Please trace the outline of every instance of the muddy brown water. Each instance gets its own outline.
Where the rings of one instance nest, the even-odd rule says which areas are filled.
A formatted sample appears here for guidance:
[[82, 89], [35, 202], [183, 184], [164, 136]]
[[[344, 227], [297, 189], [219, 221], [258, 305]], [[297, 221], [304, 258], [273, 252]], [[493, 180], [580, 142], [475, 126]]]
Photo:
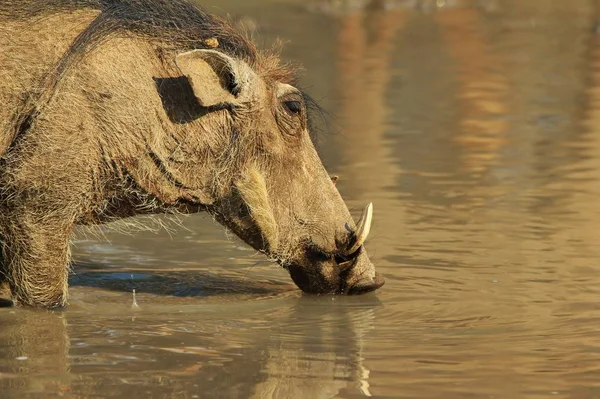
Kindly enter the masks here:
[[[329, 134], [321, 135], [321, 151], [330, 173], [342, 176], [337, 186], [356, 214], [368, 200], [374, 203], [375, 219], [368, 247], [387, 283], [379, 292], [360, 297], [302, 296], [285, 273], [225, 233], [207, 217], [199, 214], [168, 225], [170, 229], [129, 235], [106, 228], [80, 232], [74, 246], [76, 264], [71, 281], [71, 305], [63, 312], [0, 308], [0, 398], [90, 397], [225, 398], [356, 398], [364, 396], [399, 398], [547, 398], [591, 398], [600, 396], [600, 207], [600, 43], [597, 2], [589, 0], [555, 1], [533, 0], [461, 1], [389, 1], [387, 9], [339, 9], [340, 2], [228, 0], [207, 8], [219, 13], [229, 13], [261, 28], [261, 42], [270, 43], [277, 36], [288, 42], [284, 57], [302, 62], [307, 70], [301, 83], [334, 117]], [[157, 224], [157, 220], [139, 219], [140, 224]], [[132, 306], [134, 288], [138, 307]]]

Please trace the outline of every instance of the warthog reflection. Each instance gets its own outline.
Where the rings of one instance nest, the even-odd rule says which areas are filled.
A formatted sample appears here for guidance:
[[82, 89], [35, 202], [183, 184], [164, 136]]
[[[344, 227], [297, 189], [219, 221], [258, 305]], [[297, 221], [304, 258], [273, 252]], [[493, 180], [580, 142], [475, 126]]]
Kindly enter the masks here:
[[[204, 331], [188, 331], [183, 335], [176, 329], [155, 328], [164, 324], [159, 318], [166, 310], [169, 315], [169, 326], [188, 325], [190, 319], [201, 315], [187, 313], [172, 303], [181, 299], [161, 296], [169, 305], [155, 305], [161, 309], [156, 312], [149, 300], [141, 302], [141, 311], [128, 313], [126, 306], [123, 312], [94, 303], [74, 303], [69, 311], [53, 313], [18, 309], [0, 309], [0, 341], [6, 343], [0, 347], [0, 389], [6, 397], [36, 394], [48, 397], [87, 397], [113, 395], [121, 397], [138, 393], [141, 388], [150, 396], [171, 396], [186, 392], [187, 397], [196, 394], [202, 397], [243, 397], [266, 398], [295, 397], [326, 398], [345, 393], [369, 394], [369, 369], [363, 354], [365, 339], [373, 325], [375, 310], [380, 303], [375, 297], [343, 298], [301, 296], [289, 298], [279, 296], [269, 300], [246, 301], [238, 305], [269, 310], [269, 330], [263, 329], [262, 319], [259, 328], [249, 328], [237, 319], [251, 318], [252, 312], [237, 311], [230, 317], [222, 313], [220, 332], [207, 337]], [[113, 286], [105, 277], [104, 288], [127, 291], [117, 280]], [[197, 300], [194, 309], [216, 305]], [[138, 283], [139, 291], [145, 291], [144, 283]], [[89, 286], [84, 297], [90, 298]]]
[[[266, 351], [267, 357], [262, 367], [262, 372], [267, 378], [254, 386], [252, 398], [332, 398], [344, 392], [359, 392], [370, 397], [369, 370], [364, 358], [363, 349], [367, 334], [373, 327], [375, 307], [380, 303], [374, 296], [369, 303], [349, 305], [348, 301], [332, 301], [330, 297], [317, 300], [302, 297], [295, 303], [287, 321], [279, 324], [278, 328], [272, 332]], [[322, 315], [315, 325], [314, 317], [316, 307]]]
[[67, 333], [67, 318], [65, 314], [40, 311], [14, 311], [0, 308], [0, 387], [1, 397], [8, 398], [25, 394], [39, 394], [47, 392], [49, 398], [66, 391], [71, 383], [71, 376], [69, 372], [69, 337]]

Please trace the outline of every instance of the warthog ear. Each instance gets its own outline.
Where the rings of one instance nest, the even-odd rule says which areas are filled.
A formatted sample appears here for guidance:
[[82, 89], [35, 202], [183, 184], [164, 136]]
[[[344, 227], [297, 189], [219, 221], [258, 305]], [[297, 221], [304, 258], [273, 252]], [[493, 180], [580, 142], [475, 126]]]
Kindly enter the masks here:
[[198, 49], [183, 53], [176, 56], [175, 60], [176, 64], [189, 81], [193, 90], [195, 96], [201, 105], [205, 107], [215, 106], [215, 105], [234, 102], [241, 89], [238, 80], [238, 62], [232, 58], [218, 51]]

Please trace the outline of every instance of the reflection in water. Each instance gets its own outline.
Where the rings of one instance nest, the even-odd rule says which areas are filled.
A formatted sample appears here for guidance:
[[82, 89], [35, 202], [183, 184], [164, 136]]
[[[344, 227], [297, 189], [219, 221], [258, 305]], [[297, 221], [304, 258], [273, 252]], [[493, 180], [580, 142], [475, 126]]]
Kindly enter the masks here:
[[[72, 305], [58, 314], [0, 307], [0, 397], [127, 397], [256, 397], [437, 397], [578, 398], [596, 397], [600, 391], [598, 278], [600, 209], [595, 205], [600, 194], [600, 41], [597, 31], [600, 2], [589, 0], [559, 1], [536, 0], [330, 1], [309, 9], [303, 0], [223, 0], [222, 9], [254, 19], [269, 42], [277, 35], [289, 41], [286, 56], [304, 62], [307, 72], [302, 82], [336, 117], [342, 133], [324, 137], [323, 155], [330, 172], [342, 176], [337, 186], [353, 209], [373, 200], [375, 219], [369, 247], [388, 283], [377, 294], [359, 298], [303, 297], [285, 273], [235, 241], [224, 239], [221, 229], [201, 214], [184, 220], [176, 235], [142, 233], [130, 238], [104, 229], [105, 239], [77, 240], [74, 252], [78, 261], [72, 281]], [[132, 289], [136, 290], [139, 309], [132, 309]]]
[[18, 397], [26, 393], [32, 395], [44, 395], [50, 392], [62, 393], [68, 390], [69, 382], [69, 341], [67, 331], [67, 322], [64, 314], [41, 311], [11, 311], [7, 309], [0, 309], [0, 336], [2, 340], [0, 346], [0, 391], [3, 397]]
[[[271, 330], [271, 338], [268, 346], [266, 363], [263, 372], [268, 378], [255, 387], [253, 398], [297, 398], [301, 397], [320, 398], [330, 398], [340, 394], [354, 391], [370, 397], [369, 371], [364, 361], [363, 350], [369, 332], [372, 328], [375, 315], [373, 297], [362, 302], [354, 301], [354, 306], [343, 301], [336, 301], [326, 298], [316, 301], [305, 298], [297, 303], [288, 319], [277, 328]], [[320, 313], [318, 323], [314, 322], [315, 310]]]
[[[140, 311], [109, 309], [100, 305], [84, 311], [78, 306], [66, 313], [56, 313], [22, 310], [0, 313], [0, 333], [5, 342], [0, 348], [0, 388], [6, 398], [22, 394], [71, 397], [115, 396], [122, 397], [143, 388], [149, 395], [170, 396], [186, 392], [188, 396], [280, 398], [295, 397], [329, 398], [343, 392], [369, 395], [368, 370], [364, 363], [362, 349], [366, 338], [373, 325], [375, 307], [379, 304], [375, 297], [362, 301], [305, 297], [246, 304], [246, 314], [241, 315], [222, 305], [200, 311], [179, 305], [176, 301]], [[276, 327], [265, 330], [258, 320], [266, 314], [276, 315], [270, 319]], [[173, 316], [184, 308], [190, 320], [173, 323]], [[210, 339], [208, 346], [188, 344], [203, 339]], [[210, 314], [219, 308], [220, 315]]]

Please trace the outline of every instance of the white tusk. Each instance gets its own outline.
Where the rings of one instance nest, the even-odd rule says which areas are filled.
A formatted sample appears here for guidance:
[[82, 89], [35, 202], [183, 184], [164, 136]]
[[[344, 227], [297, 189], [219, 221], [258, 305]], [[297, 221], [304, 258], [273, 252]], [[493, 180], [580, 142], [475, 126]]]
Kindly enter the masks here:
[[353, 246], [349, 249], [348, 254], [351, 255], [355, 253], [365, 242], [370, 232], [371, 225], [373, 213], [373, 206], [370, 202], [364, 209], [359, 220], [356, 231], [356, 240]]

